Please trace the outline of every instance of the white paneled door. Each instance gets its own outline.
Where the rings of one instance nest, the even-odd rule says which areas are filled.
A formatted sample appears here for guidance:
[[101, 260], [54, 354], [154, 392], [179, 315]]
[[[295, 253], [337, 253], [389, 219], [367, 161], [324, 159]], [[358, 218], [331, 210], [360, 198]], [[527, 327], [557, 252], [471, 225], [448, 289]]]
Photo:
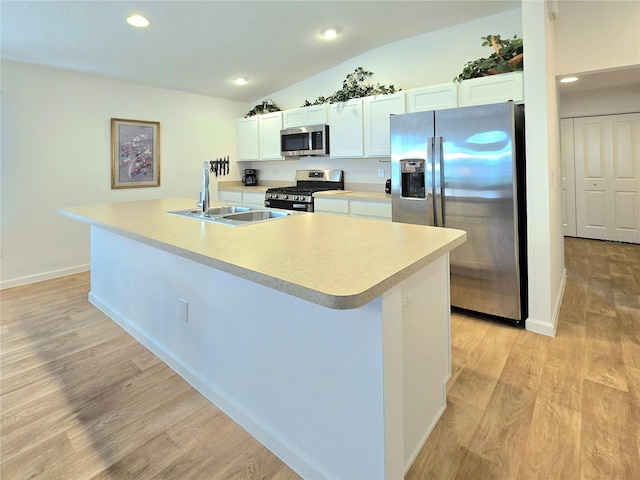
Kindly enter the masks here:
[[560, 125], [561, 129], [561, 146], [562, 150], [561, 161], [561, 185], [562, 217], [564, 236], [577, 237], [576, 214], [575, 171], [574, 138], [574, 118], [568, 118], [566, 119], [561, 119]]
[[579, 118], [574, 119], [576, 212], [577, 236], [585, 238], [640, 243], [640, 113]]

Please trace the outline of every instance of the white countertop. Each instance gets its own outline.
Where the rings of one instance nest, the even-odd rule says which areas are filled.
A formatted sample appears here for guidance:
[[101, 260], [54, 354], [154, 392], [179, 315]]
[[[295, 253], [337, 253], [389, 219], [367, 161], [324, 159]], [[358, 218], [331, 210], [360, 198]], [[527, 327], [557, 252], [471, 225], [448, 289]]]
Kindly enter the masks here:
[[192, 199], [166, 199], [79, 206], [60, 209], [60, 213], [67, 216], [209, 266], [327, 307], [337, 309], [357, 308], [369, 302], [466, 240], [466, 232], [458, 230], [344, 217], [318, 213], [303, 213], [284, 218], [238, 227], [171, 215], [165, 212], [196, 207]]

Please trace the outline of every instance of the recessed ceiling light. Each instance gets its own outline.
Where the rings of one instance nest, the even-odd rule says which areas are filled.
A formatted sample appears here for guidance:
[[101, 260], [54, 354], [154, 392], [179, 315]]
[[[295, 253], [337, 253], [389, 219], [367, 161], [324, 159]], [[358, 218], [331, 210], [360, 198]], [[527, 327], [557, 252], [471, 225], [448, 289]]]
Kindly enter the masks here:
[[133, 27], [142, 28], [148, 27], [150, 24], [149, 20], [143, 16], [138, 14], [136, 14], [127, 18], [127, 23]]
[[569, 83], [574, 82], [578, 80], [578, 77], [565, 77], [560, 80], [561, 83]]
[[321, 31], [321, 35], [322, 37], [327, 39], [331, 39], [335, 38], [339, 34], [340, 30], [337, 26], [333, 28], [327, 28]]
[[238, 77], [233, 80], [233, 82], [237, 85], [243, 85], [247, 83], [248, 81], [248, 79], [244, 77]]

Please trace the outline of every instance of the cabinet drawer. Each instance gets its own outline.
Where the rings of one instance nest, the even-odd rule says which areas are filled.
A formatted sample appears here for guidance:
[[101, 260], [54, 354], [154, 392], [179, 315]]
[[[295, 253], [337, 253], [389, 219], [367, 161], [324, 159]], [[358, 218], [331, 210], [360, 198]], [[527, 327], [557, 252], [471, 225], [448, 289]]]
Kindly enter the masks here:
[[314, 201], [314, 211], [321, 213], [333, 213], [337, 214], [348, 215], [349, 211], [349, 202], [345, 200], [335, 200], [320, 198], [315, 198]]
[[355, 216], [376, 217], [391, 220], [391, 203], [386, 203], [370, 202], [350, 201], [350, 215]]

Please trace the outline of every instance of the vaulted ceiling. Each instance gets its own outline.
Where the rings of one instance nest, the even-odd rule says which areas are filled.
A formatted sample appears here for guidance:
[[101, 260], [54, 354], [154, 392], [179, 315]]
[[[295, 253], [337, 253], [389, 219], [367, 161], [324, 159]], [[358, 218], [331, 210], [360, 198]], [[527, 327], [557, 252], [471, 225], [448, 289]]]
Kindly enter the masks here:
[[[1, 2], [1, 53], [3, 58], [76, 71], [143, 84], [242, 101], [253, 101], [318, 73], [353, 57], [385, 44], [518, 7], [520, 0], [368, 1], [8, 1]], [[152, 22], [148, 28], [134, 29], [125, 22], [126, 18], [133, 13], [143, 14]], [[340, 35], [333, 41], [324, 40], [319, 34], [322, 29], [334, 26], [340, 27]], [[231, 82], [236, 76], [246, 76], [250, 82], [240, 88]]]

